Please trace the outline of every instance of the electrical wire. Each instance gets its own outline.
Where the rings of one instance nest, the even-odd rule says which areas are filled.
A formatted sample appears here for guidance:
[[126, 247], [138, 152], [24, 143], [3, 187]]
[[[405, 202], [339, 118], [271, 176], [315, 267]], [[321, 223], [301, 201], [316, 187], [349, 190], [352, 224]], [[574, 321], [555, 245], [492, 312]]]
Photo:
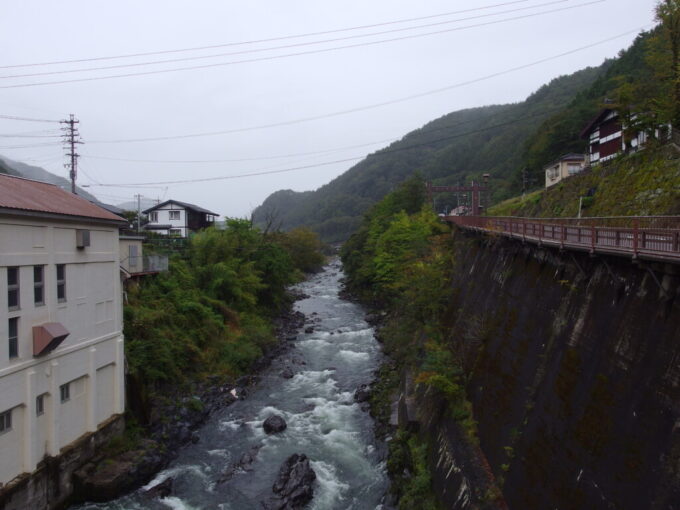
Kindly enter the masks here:
[[158, 70], [135, 72], [120, 74], [40, 82], [26, 83], [0, 86], [0, 89], [21, 88], [95, 81], [153, 75], [213, 68], [246, 63], [260, 62], [300, 56], [331, 52], [345, 49], [369, 46], [429, 36], [481, 27], [544, 15], [601, 3], [608, 0], [592, 0], [592, 1], [573, 6], [499, 20], [453, 28], [374, 41], [358, 43], [341, 46], [304, 51], [279, 55], [199, 65]]
[[78, 63], [119, 59], [197, 51], [270, 42], [338, 33], [403, 23], [443, 17], [451, 15], [483, 10], [521, 3], [525, 3], [530, 0], [517, 0], [513, 1], [475, 8], [404, 19], [330, 30], [267, 38], [262, 39], [186, 48], [159, 51], [135, 53], [111, 56], [85, 58], [25, 64], [3, 65], [0, 69], [18, 68]]
[[35, 122], [56, 123], [60, 123], [60, 120], [45, 119], [41, 119], [22, 117], [6, 115], [0, 115], [0, 119], [20, 121]]
[[525, 116], [509, 121], [470, 131], [406, 146], [405, 147], [387, 148], [368, 156], [363, 155], [354, 157], [276, 170], [260, 171], [234, 175], [164, 181], [116, 184], [110, 183], [103, 183], [98, 186], [105, 187], [137, 187], [167, 185], [208, 182], [275, 174], [291, 172], [323, 166], [326, 166], [355, 161], [363, 159], [380, 157], [386, 154], [408, 150], [415, 148], [429, 146], [433, 144], [487, 131], [501, 127], [515, 124], [521, 121], [541, 116], [547, 116], [549, 112], [541, 112]]
[[[10, 79], [45, 76], [49, 76], [78, 73], [138, 67], [144, 67], [152, 65], [165, 64], [209, 59], [221, 57], [260, 53], [270, 51], [324, 44], [401, 32], [455, 23], [504, 14], [519, 12], [551, 5], [569, 2], [574, 0], [553, 0], [540, 4], [487, 14], [483, 14], [469, 17], [399, 28], [364, 34], [360, 34], [315, 41], [309, 41], [277, 46], [244, 50], [232, 52], [160, 60], [86, 68], [48, 71], [0, 76], [0, 79]], [[598, 0], [602, 2], [607, 0]]]
[[113, 140], [93, 140], [88, 142], [89, 145], [102, 144], [137, 143], [187, 139], [232, 134], [292, 125], [346, 115], [378, 108], [412, 100], [452, 90], [508, 74], [567, 56], [614, 40], [639, 31], [646, 27], [641, 27], [565, 52], [493, 73], [477, 78], [416, 94], [377, 103], [329, 113], [286, 121], [240, 128], [216, 131], [177, 135]]

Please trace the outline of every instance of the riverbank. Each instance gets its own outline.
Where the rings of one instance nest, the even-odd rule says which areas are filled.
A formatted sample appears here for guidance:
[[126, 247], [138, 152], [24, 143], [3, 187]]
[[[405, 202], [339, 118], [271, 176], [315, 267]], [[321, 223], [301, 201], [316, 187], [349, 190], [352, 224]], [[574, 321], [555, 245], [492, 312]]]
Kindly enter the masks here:
[[[272, 360], [281, 356], [289, 350], [298, 330], [305, 324], [305, 315], [293, 310], [292, 304], [273, 322], [278, 342], [253, 364], [248, 374], [233, 380], [227, 380], [218, 376], [211, 376], [182, 388], [176, 388], [151, 401], [149, 411], [150, 423], [144, 429], [133, 422], [124, 435], [112, 439], [97, 456], [73, 474], [74, 491], [70, 504], [87, 501], [104, 502], [117, 498], [144, 485], [176, 458], [180, 448], [199, 441], [197, 430], [216, 412], [247, 396], [251, 387], [257, 382], [260, 373], [272, 364]], [[306, 296], [299, 292], [289, 292], [291, 304]]]

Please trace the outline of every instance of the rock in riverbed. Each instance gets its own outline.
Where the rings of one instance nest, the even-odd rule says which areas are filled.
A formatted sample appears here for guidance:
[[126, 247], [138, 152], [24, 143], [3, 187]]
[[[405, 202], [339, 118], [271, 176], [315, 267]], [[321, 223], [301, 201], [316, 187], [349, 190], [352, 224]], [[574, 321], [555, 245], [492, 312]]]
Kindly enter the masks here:
[[154, 486], [146, 491], [145, 494], [147, 497], [154, 498], [164, 499], [172, 494], [173, 484], [174, 481], [172, 477], [169, 477], [162, 482]]
[[303, 508], [313, 498], [313, 483], [316, 478], [315, 471], [311, 468], [309, 459], [303, 454], [293, 454], [283, 463], [272, 490], [277, 495], [262, 503], [264, 507], [269, 510], [295, 510]]
[[278, 415], [272, 415], [266, 419], [263, 423], [263, 427], [264, 431], [268, 434], [278, 433], [282, 432], [287, 428], [287, 424], [284, 419], [284, 418]]

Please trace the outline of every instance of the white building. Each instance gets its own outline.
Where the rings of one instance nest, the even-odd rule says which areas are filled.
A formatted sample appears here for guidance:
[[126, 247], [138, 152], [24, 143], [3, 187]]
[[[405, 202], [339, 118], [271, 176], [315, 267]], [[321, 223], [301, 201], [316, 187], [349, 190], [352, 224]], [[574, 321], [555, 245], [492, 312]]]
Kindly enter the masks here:
[[546, 167], [544, 168], [545, 176], [545, 187], [547, 188], [556, 184], [564, 179], [579, 173], [585, 168], [586, 158], [584, 154], [578, 154], [572, 153], [563, 156]]
[[124, 360], [119, 262], [118, 228], [126, 222], [117, 216], [81, 198], [53, 185], [0, 174], [0, 484], [5, 485], [19, 475], [33, 472], [44, 457], [58, 455], [63, 448], [84, 435], [95, 431], [112, 417], [124, 412]]
[[219, 215], [210, 211], [195, 205], [174, 200], [168, 200], [142, 212], [148, 215], [149, 222], [144, 227], [145, 230], [157, 232], [166, 235], [187, 238], [190, 232], [194, 232], [214, 225], [215, 219]]

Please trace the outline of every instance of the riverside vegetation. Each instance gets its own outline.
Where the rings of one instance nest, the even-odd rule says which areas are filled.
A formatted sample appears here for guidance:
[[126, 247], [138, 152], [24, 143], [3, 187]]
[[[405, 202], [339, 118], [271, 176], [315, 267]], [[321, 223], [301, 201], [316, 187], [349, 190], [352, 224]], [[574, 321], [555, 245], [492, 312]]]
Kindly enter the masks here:
[[[124, 310], [124, 327], [128, 368], [128, 392], [132, 408], [128, 410], [129, 439], [132, 443], [141, 436], [137, 421], [146, 425], [152, 418], [153, 404], [185, 394], [208, 377], [214, 381], [231, 381], [250, 372], [255, 362], [277, 343], [274, 327], [274, 319], [288, 309], [292, 301], [286, 287], [304, 278], [304, 274], [320, 269], [325, 260], [320, 242], [315, 234], [306, 229], [296, 229], [287, 233], [266, 233], [253, 226], [249, 220], [229, 219], [225, 230], [208, 229], [195, 235], [190, 241], [186, 253], [172, 256], [169, 270], [130, 288]], [[201, 407], [200, 401], [190, 398], [186, 404], [191, 408]]]
[[[393, 374], [407, 372], [415, 374], [415, 382], [437, 393], [447, 402], [450, 414], [460, 425], [469, 440], [475, 441], [475, 424], [469, 403], [464, 396], [465, 374], [449, 339], [450, 333], [444, 319], [451, 294], [450, 280], [453, 267], [450, 230], [426, 206], [423, 179], [414, 176], [370, 210], [359, 229], [342, 248], [341, 255], [347, 275], [347, 289], [371, 307], [386, 312], [386, 320], [379, 331], [386, 352], [397, 366], [389, 368], [391, 388], [386, 390], [384, 377], [377, 385], [379, 391], [373, 406], [379, 418], [387, 418], [387, 397], [395, 391], [398, 380]], [[401, 428], [390, 443], [388, 470], [393, 480], [392, 490], [399, 499], [399, 509], [437, 509], [437, 504], [430, 488], [430, 475], [427, 467], [428, 439]]]

